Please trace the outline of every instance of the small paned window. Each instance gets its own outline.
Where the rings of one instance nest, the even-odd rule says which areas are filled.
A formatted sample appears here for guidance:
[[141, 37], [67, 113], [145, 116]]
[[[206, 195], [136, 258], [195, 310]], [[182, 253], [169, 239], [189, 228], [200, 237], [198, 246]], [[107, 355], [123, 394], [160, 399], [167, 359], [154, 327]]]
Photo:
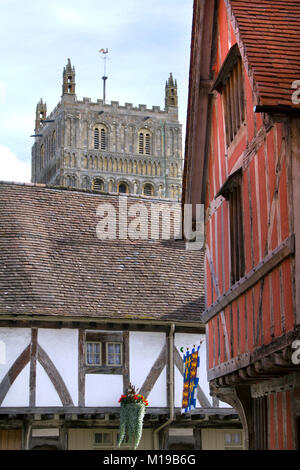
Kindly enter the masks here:
[[242, 441], [242, 432], [238, 430], [233, 430], [229, 431], [225, 431], [224, 438], [224, 448], [228, 450], [242, 449], [243, 446]]
[[101, 343], [99, 342], [87, 342], [86, 345], [86, 364], [89, 365], [101, 365]]
[[106, 343], [106, 364], [112, 366], [112, 365], [116, 365], [118, 366], [122, 364], [122, 343], [113, 342], [110, 342]]
[[110, 447], [113, 443], [113, 436], [112, 432], [96, 432], [94, 435], [94, 442], [95, 446], [105, 446], [110, 445]]

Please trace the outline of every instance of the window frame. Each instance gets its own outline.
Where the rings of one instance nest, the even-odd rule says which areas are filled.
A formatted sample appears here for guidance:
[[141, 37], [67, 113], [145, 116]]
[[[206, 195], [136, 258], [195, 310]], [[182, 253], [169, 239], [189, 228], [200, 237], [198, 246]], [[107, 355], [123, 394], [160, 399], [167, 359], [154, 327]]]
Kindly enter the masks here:
[[[112, 332], [111, 333], [92, 331], [85, 331], [84, 352], [84, 367], [85, 373], [89, 373], [118, 374], [123, 375], [125, 353], [124, 348], [124, 340], [123, 333], [117, 332], [116, 333]], [[101, 365], [95, 365], [87, 364], [86, 358], [87, 348], [87, 344], [93, 342], [97, 343], [101, 343]], [[108, 357], [107, 344], [110, 343], [119, 343], [121, 347], [121, 364], [108, 364]]]
[[[118, 367], [122, 366], [123, 362], [123, 343], [121, 342], [111, 341], [107, 341], [106, 343], [105, 341], [106, 353], [106, 365], [110, 367]], [[120, 364], [109, 364], [108, 361], [109, 352], [108, 351], [108, 346], [110, 345], [120, 345]], [[114, 353], [113, 353], [114, 355], [116, 354]]]
[[237, 44], [235, 44], [229, 51], [224, 61], [217, 77], [213, 85], [212, 90], [215, 90], [222, 95], [225, 125], [225, 136], [227, 148], [234, 142], [242, 127], [245, 121], [246, 112], [245, 97], [245, 89], [243, 67], [243, 61]]
[[108, 149], [108, 131], [107, 127], [103, 124], [96, 124], [93, 128], [93, 137], [92, 148], [95, 150], [107, 151]]
[[[143, 186], [143, 195], [151, 197], [155, 196], [154, 195], [154, 185], [152, 183], [146, 182]], [[151, 188], [151, 194], [147, 194], [145, 191], [146, 186], [152, 187]]]
[[231, 286], [240, 280], [245, 274], [245, 256], [244, 233], [243, 208], [243, 196], [242, 179], [243, 172], [241, 167], [229, 176], [215, 197], [216, 198], [221, 195], [228, 201], [229, 209], [230, 241], [230, 278]]
[[[114, 446], [114, 434], [112, 430], [102, 430], [98, 431], [94, 431], [93, 435], [94, 439], [93, 446], [97, 448], [101, 448], [109, 446], [112, 447]], [[103, 435], [106, 434], [110, 435], [111, 439], [112, 440], [108, 443], [106, 442], [105, 444], [104, 442], [100, 443], [96, 443], [96, 435]]]
[[140, 129], [138, 132], [138, 152], [136, 152], [140, 155], [145, 155], [150, 156], [152, 153], [152, 135], [150, 130], [148, 129]]
[[[89, 367], [101, 367], [102, 365], [102, 342], [100, 341], [86, 341], [85, 346], [85, 365]], [[88, 344], [98, 344], [99, 346], [99, 364], [94, 363], [92, 364], [88, 363], [88, 352], [87, 348]]]

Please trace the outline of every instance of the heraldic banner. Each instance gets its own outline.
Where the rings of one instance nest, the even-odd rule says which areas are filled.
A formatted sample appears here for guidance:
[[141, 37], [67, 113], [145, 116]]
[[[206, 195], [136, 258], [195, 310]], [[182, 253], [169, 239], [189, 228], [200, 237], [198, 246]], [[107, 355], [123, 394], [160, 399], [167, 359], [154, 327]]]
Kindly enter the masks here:
[[184, 364], [183, 391], [182, 402], [182, 408], [181, 413], [185, 413], [189, 412], [192, 408], [196, 408], [196, 395], [199, 378], [200, 356], [199, 354], [200, 344], [196, 349], [195, 345], [190, 352], [188, 349], [183, 358]]

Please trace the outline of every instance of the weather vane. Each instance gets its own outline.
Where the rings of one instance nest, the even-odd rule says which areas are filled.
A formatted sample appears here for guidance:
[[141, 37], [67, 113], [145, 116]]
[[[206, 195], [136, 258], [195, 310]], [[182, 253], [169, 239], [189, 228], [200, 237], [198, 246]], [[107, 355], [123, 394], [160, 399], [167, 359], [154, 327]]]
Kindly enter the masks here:
[[108, 77], [106, 75], [106, 65], [107, 55], [109, 51], [108, 52], [108, 48], [104, 49], [103, 48], [99, 50], [100, 51], [98, 52], [103, 54], [104, 66], [104, 73], [102, 77], [103, 81], [103, 101], [105, 104], [106, 94], [106, 81]]

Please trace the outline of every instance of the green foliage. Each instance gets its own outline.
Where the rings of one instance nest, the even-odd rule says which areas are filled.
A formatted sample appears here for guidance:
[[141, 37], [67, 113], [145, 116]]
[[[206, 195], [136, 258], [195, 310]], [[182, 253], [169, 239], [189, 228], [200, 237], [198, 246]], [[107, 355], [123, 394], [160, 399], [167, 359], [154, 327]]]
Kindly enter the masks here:
[[119, 401], [121, 403], [120, 418], [120, 430], [119, 435], [118, 446], [120, 447], [121, 443], [124, 442], [132, 443], [132, 446], [136, 449], [140, 441], [142, 435], [143, 427], [143, 421], [145, 413], [146, 407], [148, 404], [147, 400], [141, 395], [138, 395], [136, 390], [134, 386], [130, 385], [126, 395], [122, 395]]

